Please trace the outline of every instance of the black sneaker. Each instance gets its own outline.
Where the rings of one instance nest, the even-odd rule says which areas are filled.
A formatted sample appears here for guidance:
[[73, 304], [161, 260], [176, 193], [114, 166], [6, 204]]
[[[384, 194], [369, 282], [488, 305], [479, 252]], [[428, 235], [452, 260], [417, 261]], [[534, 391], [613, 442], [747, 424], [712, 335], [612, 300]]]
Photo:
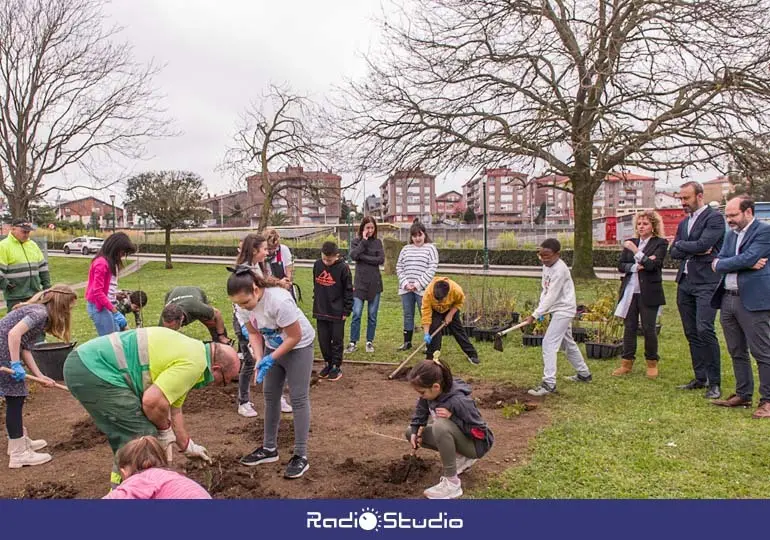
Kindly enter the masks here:
[[302, 476], [309, 468], [308, 460], [304, 457], [293, 455], [289, 462], [287, 466], [284, 474], [284, 478], [291, 479], [298, 478]]
[[410, 342], [404, 342], [401, 346], [396, 349], [398, 351], [406, 351], [412, 349], [412, 343]]
[[332, 365], [328, 364], [319, 372], [319, 378], [326, 379], [329, 375], [330, 371], [333, 369]]
[[585, 376], [578, 373], [577, 374], [570, 376], [565, 377], [565, 380], [568, 380], [574, 382], [582, 382], [587, 383], [592, 382], [592, 374], [585, 375]]
[[468, 357], [469, 362], [474, 365], [480, 365], [480, 361], [478, 357], [472, 356], [474, 357]]
[[244, 465], [249, 466], [274, 462], [279, 460], [279, 457], [277, 449], [271, 451], [261, 447], [247, 455], [241, 458], [239, 462]]
[[331, 381], [336, 381], [342, 378], [342, 372], [340, 368], [336, 366], [332, 367], [328, 375], [328, 380]]

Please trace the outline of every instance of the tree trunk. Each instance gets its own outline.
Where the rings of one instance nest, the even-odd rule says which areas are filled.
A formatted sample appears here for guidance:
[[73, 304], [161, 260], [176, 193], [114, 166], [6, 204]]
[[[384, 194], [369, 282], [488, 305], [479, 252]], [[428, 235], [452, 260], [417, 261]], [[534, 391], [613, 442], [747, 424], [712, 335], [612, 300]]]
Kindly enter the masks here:
[[171, 257], [171, 228], [165, 228], [165, 269], [172, 269], [173, 267]]
[[269, 224], [269, 220], [273, 199], [273, 192], [272, 187], [268, 184], [269, 180], [263, 180], [264, 198], [260, 214], [259, 225], [258, 230], [263, 231]]
[[28, 200], [24, 197], [17, 197], [13, 196], [8, 198], [8, 202], [10, 209], [12, 219], [27, 218], [28, 208]]
[[577, 278], [596, 279], [593, 265], [592, 211], [594, 191], [591, 185], [590, 177], [573, 178], [575, 224], [574, 229], [574, 256], [572, 268], [572, 276]]

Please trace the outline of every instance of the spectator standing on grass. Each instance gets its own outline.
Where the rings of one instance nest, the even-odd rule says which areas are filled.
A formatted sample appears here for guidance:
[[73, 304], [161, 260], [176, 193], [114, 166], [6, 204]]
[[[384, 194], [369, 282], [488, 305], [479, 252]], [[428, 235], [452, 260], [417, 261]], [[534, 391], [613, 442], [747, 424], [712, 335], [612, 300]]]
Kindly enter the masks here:
[[263, 383], [263, 391], [265, 412], [263, 445], [240, 460], [243, 465], [252, 466], [279, 461], [277, 438], [281, 415], [280, 400], [284, 385], [287, 380], [293, 408], [294, 436], [293, 454], [286, 467], [284, 477], [291, 479], [300, 477], [308, 470], [307, 445], [310, 427], [310, 405], [309, 392], [314, 353], [313, 345], [315, 333], [311, 324], [286, 290], [270, 284], [247, 266], [239, 266], [233, 269], [227, 283], [227, 292], [231, 301], [251, 313], [246, 326], [253, 355], [260, 359], [257, 365], [257, 383]]
[[116, 461], [122, 477], [123, 482], [102, 499], [134, 499], [139, 500], [162, 499], [211, 499], [210, 495], [201, 485], [179, 473], [168, 469], [169, 465], [165, 451], [159, 441], [154, 437], [146, 435], [131, 441], [121, 448], [116, 455]]
[[566, 379], [575, 382], [592, 382], [592, 376], [580, 350], [572, 336], [571, 323], [577, 312], [577, 308], [575, 290], [570, 271], [566, 264], [560, 257], [560, 243], [555, 238], [547, 238], [541, 245], [538, 251], [538, 257], [543, 264], [543, 273], [541, 283], [542, 289], [538, 307], [524, 320], [530, 324], [550, 313], [551, 318], [542, 343], [542, 350], [544, 365], [544, 372], [542, 382], [538, 387], [528, 390], [529, 395], [544, 396], [556, 392], [557, 355], [560, 349], [565, 351], [568, 360], [577, 373]]
[[632, 371], [637, 345], [637, 332], [640, 318], [644, 336], [644, 351], [647, 367], [646, 376], [655, 379], [658, 375], [658, 339], [656, 331], [656, 322], [660, 307], [666, 303], [662, 282], [662, 269], [668, 245], [667, 241], [661, 237], [663, 226], [662, 218], [656, 211], [642, 211], [635, 216], [637, 237], [625, 241], [618, 265], [619, 271], [625, 273], [619, 292], [619, 303], [615, 315], [624, 318], [624, 334], [621, 366], [612, 372], [613, 376], [626, 375]]
[[90, 265], [86, 290], [87, 313], [93, 322], [99, 336], [119, 331], [120, 327], [127, 327], [127, 322], [124, 315], [120, 312], [117, 301], [118, 283], [118, 273], [124, 266], [126, 257], [135, 253], [137, 248], [125, 232], [117, 232], [110, 235], [104, 242]]
[[471, 395], [471, 387], [461, 379], [453, 378], [448, 366], [436, 359], [427, 359], [413, 367], [408, 376], [408, 381], [419, 396], [412, 419], [405, 435], [415, 450], [421, 446], [438, 451], [442, 460], [443, 473], [438, 484], [425, 490], [424, 495], [430, 499], [452, 499], [460, 497], [463, 493], [459, 476], [486, 454], [493, 445], [494, 435], [483, 419]]
[[47, 261], [37, 244], [30, 240], [30, 233], [33, 229], [32, 223], [25, 219], [17, 219], [12, 222], [10, 234], [0, 242], [0, 285], [6, 305], [7, 313], [11, 311], [16, 304], [27, 301], [37, 293], [51, 286], [50, 275]]
[[[206, 448], [193, 442], [186, 427], [182, 408], [190, 390], [214, 383], [224, 386], [237, 375], [239, 364], [235, 350], [230, 346], [214, 342], [203, 343], [173, 330], [161, 327], [150, 327], [111, 334], [93, 339], [81, 345], [69, 354], [64, 365], [64, 379], [71, 393], [87, 411], [100, 431], [104, 433], [114, 454], [130, 441], [144, 435], [157, 436], [165, 452], [173, 442], [187, 457], [211, 461]], [[122, 480], [118, 464], [115, 460], [109, 482], [114, 489]]]
[[[239, 379], [239, 397], [238, 414], [245, 417], [255, 417], [259, 415], [250, 400], [250, 389], [254, 376], [254, 369], [256, 361], [250, 351], [246, 326], [249, 318], [249, 312], [241, 308], [237, 304], [233, 304], [234, 312], [234, 326], [239, 344], [239, 350], [242, 357], [242, 364]], [[249, 234], [240, 242], [239, 253], [235, 264], [248, 266], [259, 276], [274, 285], [281, 285], [278, 279], [270, 275], [266, 261], [268, 256], [267, 241], [264, 236], [256, 234]], [[286, 413], [291, 413], [292, 409], [285, 396], [281, 395], [281, 412]]]
[[410, 226], [409, 243], [403, 247], [399, 255], [396, 267], [397, 277], [399, 286], [398, 293], [402, 302], [403, 314], [403, 344], [396, 350], [405, 351], [412, 348], [412, 339], [415, 326], [414, 322], [415, 304], [419, 313], [421, 310], [423, 294], [435, 275], [439, 259], [437, 249], [431, 241], [423, 223], [417, 222]]
[[360, 337], [361, 323], [364, 302], [367, 302], [366, 352], [373, 354], [379, 304], [383, 288], [382, 279], [379, 266], [383, 264], [385, 260], [383, 244], [377, 237], [377, 226], [375, 220], [371, 217], [364, 217], [359, 227], [357, 237], [353, 239], [350, 248], [350, 258], [356, 262], [354, 285], [354, 296], [352, 316], [350, 343], [344, 352], [351, 353], [357, 349], [357, 343]]
[[459, 284], [446, 277], [436, 277], [430, 283], [424, 293], [421, 310], [421, 321], [424, 332], [423, 340], [427, 344], [426, 359], [432, 359], [435, 352], [441, 349], [442, 337], [442, 332], [438, 332], [435, 336], [431, 335], [444, 323], [459, 345], [471, 364], [476, 365], [480, 363], [476, 349], [472, 344], [461, 322], [460, 314], [465, 298], [464, 292]]
[[677, 389], [692, 390], [706, 388], [704, 398], [713, 399], [721, 398], [721, 356], [719, 343], [715, 332], [714, 323], [717, 310], [711, 306], [711, 299], [721, 277], [712, 271], [711, 263], [722, 247], [725, 234], [725, 222], [723, 216], [704, 202], [703, 186], [699, 183], [690, 181], [680, 186], [679, 197], [685, 210], [689, 215], [679, 223], [675, 238], [669, 252], [672, 259], [681, 260], [676, 278], [677, 287], [677, 304], [691, 356], [694, 378]]
[[721, 322], [730, 355], [732, 359], [736, 385], [736, 391], [725, 400], [713, 400], [712, 404], [728, 407], [751, 407], [754, 389], [754, 380], [749, 353], [756, 359], [759, 379], [760, 403], [752, 418], [757, 419], [770, 418], [770, 300], [770, 268], [766, 265], [770, 254], [770, 225], [754, 219], [754, 200], [745, 196], [740, 196], [728, 201], [725, 210], [725, 216], [731, 229], [718, 256], [712, 263], [713, 270], [723, 276], [712, 298], [712, 307], [721, 309]]
[[283, 288], [288, 290], [294, 298], [293, 283], [294, 267], [292, 253], [288, 246], [279, 242], [281, 238], [279, 232], [273, 228], [268, 228], [262, 234], [267, 242], [268, 255], [267, 256], [267, 267], [269, 275], [274, 277], [279, 281], [278, 285]]
[[0, 372], [0, 396], [4, 396], [6, 404], [5, 418], [8, 441], [9, 468], [18, 468], [46, 463], [52, 459], [49, 454], [36, 452], [47, 446], [46, 441], [30, 439], [23, 425], [23, 408], [28, 391], [25, 380], [26, 374], [22, 362], [26, 364], [30, 372], [44, 381], [46, 386], [53, 386], [54, 381], [41, 373], [29, 349], [47, 332], [66, 342], [70, 341], [71, 313], [78, 295], [68, 285], [55, 285], [45, 291], [38, 293], [26, 302], [15, 306], [13, 310], [0, 321], [0, 366], [12, 369], [14, 374]]
[[326, 364], [319, 374], [320, 378], [335, 381], [342, 377], [341, 367], [343, 355], [345, 320], [351, 313], [353, 302], [352, 276], [348, 266], [340, 256], [336, 243], [330, 241], [323, 244], [320, 259], [314, 263], [313, 272], [314, 292], [313, 315], [316, 320], [319, 346]]

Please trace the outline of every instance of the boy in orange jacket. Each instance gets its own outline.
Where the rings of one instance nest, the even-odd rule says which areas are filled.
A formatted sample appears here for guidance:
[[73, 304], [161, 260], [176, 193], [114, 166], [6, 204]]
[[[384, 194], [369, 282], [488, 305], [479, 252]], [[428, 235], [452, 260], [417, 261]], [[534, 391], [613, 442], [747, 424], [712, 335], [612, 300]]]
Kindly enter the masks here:
[[477, 352], [468, 337], [460, 320], [460, 310], [463, 306], [465, 297], [463, 290], [457, 283], [446, 277], [435, 277], [425, 290], [422, 301], [422, 324], [424, 332], [424, 340], [427, 345], [426, 358], [433, 359], [433, 353], [441, 348], [441, 332], [431, 338], [431, 335], [442, 323], [446, 323], [448, 329], [472, 364], [476, 366], [480, 363]]

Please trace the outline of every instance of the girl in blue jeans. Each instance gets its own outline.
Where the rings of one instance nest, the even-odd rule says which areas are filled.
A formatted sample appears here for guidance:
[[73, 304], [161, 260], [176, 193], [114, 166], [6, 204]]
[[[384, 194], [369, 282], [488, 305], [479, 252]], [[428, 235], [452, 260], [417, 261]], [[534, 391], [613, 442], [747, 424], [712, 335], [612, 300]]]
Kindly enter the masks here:
[[396, 350], [403, 351], [411, 349], [414, 326], [415, 304], [419, 310], [421, 306], [423, 293], [434, 277], [438, 264], [438, 253], [431, 241], [423, 224], [418, 222], [411, 226], [409, 243], [400, 252], [396, 268], [399, 285], [398, 293], [402, 301], [403, 313], [403, 344]]
[[116, 232], [109, 236], [105, 241], [90, 266], [86, 290], [87, 312], [94, 324], [99, 336], [119, 331], [121, 327], [127, 326], [127, 321], [117, 307], [118, 274], [124, 265], [124, 259], [129, 255], [136, 253], [137, 249], [126, 233]]
[[377, 238], [377, 228], [375, 220], [371, 217], [365, 217], [361, 222], [357, 237], [351, 242], [350, 255], [352, 260], [356, 262], [354, 282], [354, 296], [352, 312], [351, 335], [351, 340], [345, 352], [352, 353], [357, 349], [356, 344], [360, 337], [361, 323], [364, 301], [368, 302], [367, 319], [366, 352], [373, 353], [374, 349], [373, 343], [375, 335], [380, 297], [383, 287], [379, 266], [385, 262], [383, 243]]

